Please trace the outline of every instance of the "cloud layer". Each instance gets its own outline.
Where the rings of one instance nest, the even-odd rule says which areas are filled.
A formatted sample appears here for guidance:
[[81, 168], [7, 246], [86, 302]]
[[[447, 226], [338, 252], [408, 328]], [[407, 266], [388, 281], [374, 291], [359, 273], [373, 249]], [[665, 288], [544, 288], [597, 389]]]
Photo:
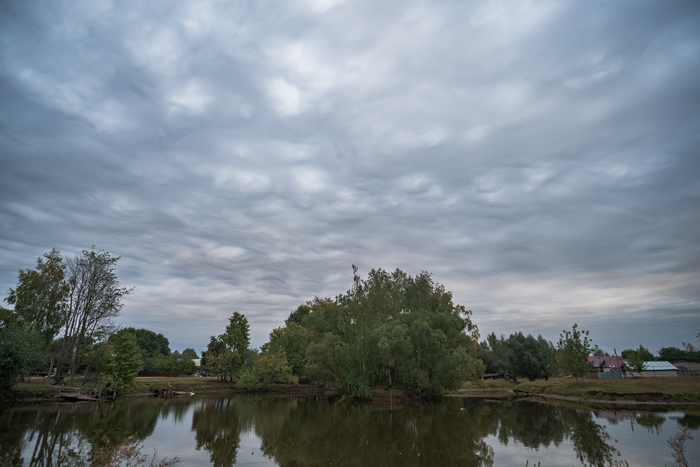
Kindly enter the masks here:
[[371, 268], [400, 269], [414, 275], [426, 269], [473, 313], [483, 333], [531, 332], [552, 339], [575, 322], [592, 332], [593, 341], [609, 351], [645, 345], [652, 349], [696, 340], [700, 327], [700, 157], [700, 8], [696, 2], [569, 2], [331, 1], [250, 2], [0, 2], [0, 285], [4, 290], [15, 285], [19, 268], [33, 267], [37, 257], [56, 246], [66, 257], [92, 245], [122, 257], [117, 271], [123, 285], [137, 287], [126, 301], [121, 323], [164, 333], [174, 348], [205, 348], [210, 335], [220, 334], [235, 309], [249, 317], [254, 345], [261, 345], [297, 305], [316, 296], [334, 296], [350, 288], [354, 263], [363, 275]]

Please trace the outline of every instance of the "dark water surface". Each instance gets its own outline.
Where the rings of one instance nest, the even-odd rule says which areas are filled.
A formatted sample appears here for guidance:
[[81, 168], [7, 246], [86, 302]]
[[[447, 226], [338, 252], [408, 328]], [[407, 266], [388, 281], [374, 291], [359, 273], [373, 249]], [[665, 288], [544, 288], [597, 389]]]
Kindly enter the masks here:
[[514, 399], [473, 399], [449, 398], [442, 402], [417, 406], [373, 406], [353, 404], [338, 398], [240, 395], [220, 396], [173, 398], [123, 398], [112, 403], [59, 404], [51, 406], [12, 408], [0, 413], [0, 456], [16, 447], [21, 456], [17, 465], [85, 465], [92, 448], [107, 438], [114, 445], [133, 433], [142, 441], [144, 453], [150, 455], [156, 447], [159, 458], [179, 456], [181, 466], [277, 465], [286, 466], [355, 465], [376, 466], [477, 466], [482, 465], [529, 466], [608, 465], [608, 459], [628, 461], [632, 466], [673, 466], [674, 461], [668, 439], [678, 433], [683, 425], [689, 426], [695, 439], [687, 442], [686, 458], [696, 465], [700, 457], [700, 415], [680, 412], [631, 412], [595, 411]]

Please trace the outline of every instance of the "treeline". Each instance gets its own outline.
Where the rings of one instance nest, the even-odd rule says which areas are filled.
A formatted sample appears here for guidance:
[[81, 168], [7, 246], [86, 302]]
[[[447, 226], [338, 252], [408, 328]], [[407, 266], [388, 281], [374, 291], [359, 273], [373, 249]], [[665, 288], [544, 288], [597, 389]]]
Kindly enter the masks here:
[[[611, 356], [608, 352], [592, 345], [588, 331], [579, 330], [576, 323], [570, 331], [564, 329], [556, 346], [541, 336], [536, 338], [531, 335], [524, 336], [522, 332], [511, 334], [507, 339], [503, 334], [499, 337], [494, 333], [489, 334], [479, 345], [478, 354], [485, 366], [486, 374], [502, 376], [527, 377], [529, 380], [544, 379], [559, 373], [579, 377], [592, 370], [592, 365], [586, 362], [587, 356]], [[683, 350], [673, 347], [661, 348], [656, 356], [641, 344], [637, 349], [624, 349], [619, 356], [628, 361], [627, 366], [635, 371], [643, 371], [646, 361], [681, 361], [700, 362], [700, 352], [691, 344], [683, 342]]]
[[[490, 333], [480, 344], [478, 329], [471, 319], [472, 312], [453, 302], [452, 294], [425, 272], [413, 277], [402, 271], [371, 270], [364, 280], [353, 265], [353, 287], [335, 298], [313, 298], [293, 311], [282, 326], [271, 331], [268, 342], [259, 349], [251, 349], [248, 319], [235, 311], [221, 335], [211, 337], [206, 351], [202, 353], [201, 370], [246, 389], [263, 389], [271, 385], [304, 382], [332, 382], [352, 396], [369, 397], [377, 386], [401, 388], [407, 395], [436, 396], [460, 387], [464, 381], [480, 379], [484, 373], [525, 377], [532, 380], [562, 374], [580, 377], [592, 369], [586, 360], [589, 355], [607, 355], [591, 343], [588, 332], [575, 326], [562, 332], [556, 345], [542, 338], [517, 332], [507, 338]], [[35, 269], [20, 270], [17, 287], [9, 290], [5, 300], [15, 309], [0, 308], [0, 391], [11, 387], [20, 376], [40, 371], [61, 382], [67, 374], [68, 384], [74, 386], [77, 375], [108, 378], [123, 385], [130, 383], [139, 370], [195, 373], [195, 349], [171, 352], [167, 337], [148, 329], [118, 328], [113, 320], [122, 309], [121, 299], [132, 291], [121, 286], [113, 270], [119, 258], [93, 248], [65, 261], [55, 249], [38, 259]], [[685, 342], [682, 348], [661, 348], [658, 359], [673, 361], [700, 361], [700, 351]], [[637, 349], [625, 349], [621, 355], [639, 368], [656, 357], [642, 345]]]
[[511, 375], [515, 377], [526, 377], [531, 380], [542, 379], [547, 379], [555, 373], [556, 367], [556, 349], [552, 343], [540, 336], [536, 338], [531, 335], [524, 336], [521, 331], [510, 335], [507, 339], [502, 335], [498, 337], [493, 333], [489, 334], [479, 345], [478, 354], [485, 366], [486, 373], [500, 376]]
[[212, 339], [202, 359], [205, 371], [239, 377], [238, 387], [256, 389], [275, 383], [292, 383], [300, 380], [333, 382], [350, 395], [363, 397], [370, 396], [375, 386], [400, 387], [405, 393], [420, 396], [435, 396], [459, 387], [466, 380], [480, 379], [484, 368], [477, 354], [478, 328], [471, 322], [471, 311], [453, 302], [451, 293], [435, 282], [429, 273], [411, 276], [398, 269], [392, 273], [380, 269], [370, 271], [367, 279], [362, 279], [354, 266], [353, 288], [333, 299], [314, 298], [291, 313], [285, 324], [270, 333], [270, 339], [259, 351], [247, 349], [247, 321], [243, 315], [234, 312], [225, 333]]
[[[700, 350], [690, 343], [682, 343], [683, 348], [671, 347], [664, 347], [659, 350], [657, 357], [645, 347], [640, 345], [639, 349], [627, 349], [622, 351], [621, 355], [623, 358], [630, 359], [638, 358], [647, 361], [677, 361], [700, 362]], [[700, 339], [700, 334], [697, 335]]]
[[78, 375], [82, 375], [83, 382], [92, 377], [106, 378], [120, 385], [129, 384], [140, 369], [191, 372], [195, 371], [192, 359], [197, 357], [193, 349], [187, 349], [183, 353], [171, 352], [166, 337], [149, 330], [128, 328], [120, 330], [114, 321], [122, 309], [122, 298], [132, 291], [121, 286], [114, 270], [118, 258], [104, 251], [93, 249], [64, 260], [55, 248], [37, 260], [36, 269], [19, 270], [17, 287], [9, 290], [5, 301], [14, 306], [12, 310], [0, 307], [0, 391], [11, 388], [20, 377], [39, 372], [56, 382], [65, 382], [71, 386], [76, 384]]

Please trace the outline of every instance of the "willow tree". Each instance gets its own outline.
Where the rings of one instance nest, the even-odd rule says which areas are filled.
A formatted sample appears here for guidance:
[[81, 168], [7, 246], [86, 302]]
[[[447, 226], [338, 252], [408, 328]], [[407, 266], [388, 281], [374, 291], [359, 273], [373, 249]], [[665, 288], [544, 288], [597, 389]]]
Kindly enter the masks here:
[[70, 386], [74, 382], [78, 361], [79, 350], [89, 337], [100, 328], [108, 328], [112, 326], [112, 319], [118, 316], [123, 305], [120, 300], [132, 291], [121, 286], [113, 269], [120, 257], [113, 257], [108, 252], [91, 249], [67, 260], [66, 271], [68, 290], [66, 304], [63, 309], [64, 334], [57, 369], [57, 382], [61, 379], [63, 366], [70, 361]]
[[[420, 395], [440, 395], [446, 390], [458, 387], [464, 380], [478, 378], [483, 372], [483, 366], [475, 356], [479, 331], [471, 321], [471, 311], [453, 302], [452, 295], [442, 285], [435, 283], [429, 273], [424, 272], [416, 276], [411, 276], [398, 269], [391, 274], [381, 269], [371, 271], [366, 279], [360, 278], [354, 266], [353, 287], [345, 294], [338, 296], [334, 305], [325, 308], [318, 318], [313, 310], [302, 321], [302, 325], [325, 331], [306, 351], [307, 369], [310, 377], [317, 379], [332, 377], [351, 395], [368, 396], [375, 385], [399, 383], [406, 391]], [[317, 321], [323, 321], [327, 324], [321, 327]]]

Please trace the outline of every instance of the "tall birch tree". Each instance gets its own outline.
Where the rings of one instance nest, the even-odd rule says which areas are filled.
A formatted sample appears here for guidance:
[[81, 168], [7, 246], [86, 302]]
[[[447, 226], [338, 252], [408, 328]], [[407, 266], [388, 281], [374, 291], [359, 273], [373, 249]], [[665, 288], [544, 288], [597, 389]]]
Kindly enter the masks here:
[[42, 258], [38, 258], [36, 269], [28, 269], [19, 271], [17, 288], [8, 290], [8, 295], [5, 301], [14, 306], [14, 316], [17, 322], [31, 331], [41, 334], [44, 341], [44, 346], [48, 346], [60, 330], [63, 324], [63, 314], [68, 288], [65, 278], [65, 265], [58, 250], [54, 249], [44, 254]]
[[68, 285], [67, 301], [64, 310], [64, 332], [57, 370], [57, 378], [59, 382], [64, 365], [70, 362], [70, 378], [69, 385], [73, 384], [77, 368], [79, 350], [89, 336], [100, 328], [108, 328], [112, 326], [112, 319], [118, 316], [123, 305], [120, 300], [132, 291], [121, 286], [113, 269], [120, 257], [114, 257], [104, 250], [95, 251], [93, 246], [91, 251], [84, 250], [78, 255], [66, 261], [66, 273]]

